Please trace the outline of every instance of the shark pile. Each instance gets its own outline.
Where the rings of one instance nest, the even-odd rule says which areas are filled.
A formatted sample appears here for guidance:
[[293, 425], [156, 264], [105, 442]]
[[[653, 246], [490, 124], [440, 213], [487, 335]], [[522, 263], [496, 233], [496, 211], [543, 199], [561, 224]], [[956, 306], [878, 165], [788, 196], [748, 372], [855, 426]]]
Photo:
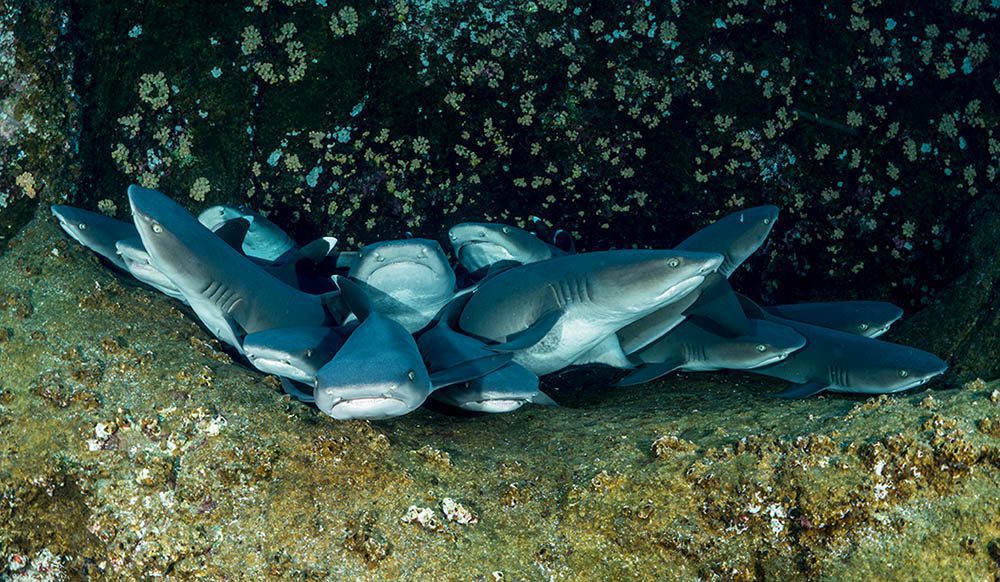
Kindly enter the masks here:
[[764, 242], [778, 218], [776, 206], [753, 207], [724, 217], [668, 250], [618, 250], [578, 253], [564, 231], [535, 233], [502, 224], [462, 223], [448, 231], [463, 285], [437, 241], [414, 238], [377, 242], [355, 251], [335, 251], [336, 238], [321, 238], [302, 247], [272, 222], [250, 209], [216, 205], [196, 217], [161, 192], [130, 186], [132, 224], [73, 207], [53, 206], [52, 211], [67, 234], [133, 278], [188, 305], [206, 329], [261, 371], [279, 376], [286, 392], [337, 419], [381, 419], [405, 414], [422, 405], [428, 397], [446, 405], [475, 412], [509, 412], [527, 403], [555, 405], [539, 388], [539, 377], [579, 366], [597, 364], [628, 370], [618, 385], [646, 383], [676, 370], [747, 370], [793, 383], [780, 397], [806, 397], [823, 391], [872, 394], [891, 393], [917, 387], [946, 371], [947, 364], [928, 352], [875, 339], [903, 315], [901, 309], [885, 302], [855, 301], [762, 306], [733, 290], [727, 278]]

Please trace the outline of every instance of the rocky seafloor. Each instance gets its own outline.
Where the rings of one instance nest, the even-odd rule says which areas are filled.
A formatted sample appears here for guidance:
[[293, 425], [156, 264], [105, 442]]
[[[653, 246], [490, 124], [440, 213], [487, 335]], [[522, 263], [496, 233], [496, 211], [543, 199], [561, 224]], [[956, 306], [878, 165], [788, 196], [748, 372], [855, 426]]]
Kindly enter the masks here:
[[781, 383], [744, 374], [677, 374], [657, 384], [628, 389], [601, 388], [601, 372], [577, 373], [550, 384], [561, 408], [528, 407], [512, 414], [464, 417], [426, 409], [386, 422], [335, 421], [283, 395], [275, 380], [238, 365], [170, 299], [119, 279], [41, 214], [7, 244], [0, 266], [0, 578], [133, 579], [153, 577], [230, 579], [293, 578], [524, 580], [553, 579], [701, 579], [896, 578], [991, 580], [1000, 572], [1000, 382], [946, 376], [919, 393], [867, 398], [832, 396], [785, 402], [765, 397]]

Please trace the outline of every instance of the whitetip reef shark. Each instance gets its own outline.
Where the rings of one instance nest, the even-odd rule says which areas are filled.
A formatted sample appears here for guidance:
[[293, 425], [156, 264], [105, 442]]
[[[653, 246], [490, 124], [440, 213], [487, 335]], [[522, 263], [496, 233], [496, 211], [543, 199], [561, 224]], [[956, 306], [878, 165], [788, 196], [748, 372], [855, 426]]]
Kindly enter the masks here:
[[930, 353], [914, 348], [771, 315], [750, 299], [740, 295], [745, 311], [749, 317], [769, 321], [790, 327], [807, 339], [806, 346], [779, 363], [751, 370], [752, 372], [793, 382], [791, 387], [775, 395], [782, 398], [803, 398], [826, 391], [840, 393], [883, 394], [904, 391], [924, 384], [947, 371], [947, 363]]
[[763, 320], [752, 320], [747, 334], [734, 338], [723, 337], [691, 321], [685, 321], [670, 332], [629, 357], [638, 364], [638, 369], [620, 380], [617, 385], [626, 386], [648, 382], [677, 370], [698, 371], [710, 371], [724, 369], [747, 370], [769, 365], [783, 360], [806, 345], [806, 339], [790, 327]]
[[362, 247], [348, 272], [348, 276], [360, 283], [370, 297], [379, 312], [403, 325], [412, 334], [424, 329], [445, 305], [455, 297], [456, 276], [440, 244], [436, 241], [425, 239], [411, 238], [378, 242]]
[[457, 260], [469, 273], [483, 273], [491, 267], [502, 264], [511, 265], [528, 264], [566, 255], [567, 252], [542, 240], [526, 230], [517, 227], [495, 223], [461, 223], [450, 228], [448, 236]]
[[165, 275], [176, 286], [199, 318], [213, 335], [242, 352], [242, 339], [247, 334], [278, 327], [337, 325], [343, 322], [344, 313], [338, 292], [315, 295], [305, 293], [278, 280], [248, 258], [237, 251], [198, 221], [184, 208], [160, 192], [131, 185], [128, 191], [134, 222], [153, 266]]
[[469, 300], [458, 322], [462, 331], [492, 342], [501, 342], [490, 349], [516, 352], [513, 360], [539, 376], [567, 367], [592, 350], [599, 349], [589, 361], [630, 367], [614, 336], [616, 331], [663, 306], [680, 299], [699, 285], [722, 263], [722, 257], [717, 254], [654, 250], [619, 250], [564, 256], [507, 270], [485, 280]]

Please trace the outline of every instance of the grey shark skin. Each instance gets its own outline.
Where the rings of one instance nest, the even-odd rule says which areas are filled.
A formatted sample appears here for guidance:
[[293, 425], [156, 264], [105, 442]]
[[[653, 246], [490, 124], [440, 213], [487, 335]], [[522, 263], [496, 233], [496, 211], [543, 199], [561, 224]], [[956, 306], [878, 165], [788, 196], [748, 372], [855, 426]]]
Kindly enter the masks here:
[[741, 308], [739, 299], [726, 278], [721, 273], [712, 273], [693, 291], [678, 301], [661, 308], [616, 332], [622, 351], [628, 355], [635, 353], [665, 335], [690, 317], [711, 321], [716, 331], [730, 337], [737, 337], [749, 333], [749, 323]]
[[243, 341], [243, 351], [252, 365], [262, 372], [279, 376], [307, 384], [311, 386], [316, 382], [316, 374], [321, 367], [331, 360], [355, 328], [357, 324], [347, 324], [339, 327], [325, 327], [319, 326], [305, 327], [275, 328], [247, 335]]
[[151, 264], [149, 256], [137, 234], [135, 237], [121, 240], [116, 243], [116, 247], [118, 254], [125, 263], [127, 271], [138, 280], [171, 297], [187, 304], [187, 300], [173, 282]]
[[694, 233], [674, 248], [678, 250], [719, 253], [723, 255], [724, 261], [718, 272], [728, 278], [739, 266], [763, 244], [778, 218], [780, 209], [774, 206], [761, 206], [738, 211], [728, 215]]
[[316, 407], [335, 419], [360, 419], [377, 420], [406, 414], [420, 406], [434, 389], [469, 379], [458, 376], [450, 376], [446, 379], [431, 375], [426, 368], [413, 336], [398, 323], [379, 313], [362, 288], [346, 278], [338, 278], [344, 302], [357, 317], [359, 324], [333, 358], [317, 372], [314, 395]]
[[840, 393], [879, 394], [895, 393], [917, 387], [944, 373], [948, 367], [945, 362], [932, 354], [914, 348], [782, 318], [768, 314], [750, 299], [740, 296], [748, 317], [761, 319], [789, 326], [807, 339], [806, 346], [779, 363], [752, 370], [752, 372], [789, 381], [794, 385], [775, 396], [787, 398], [802, 398], [825, 391]]
[[77, 242], [93, 251], [122, 270], [127, 271], [128, 269], [122, 258], [118, 255], [115, 246], [117, 241], [126, 238], [133, 238], [138, 236], [135, 226], [130, 223], [114, 219], [101, 214], [65, 205], [52, 205], [51, 211], [64, 231]]
[[[661, 307], [682, 298], [696, 287], [721, 264], [722, 256], [714, 254], [650, 250], [625, 250], [569, 255], [510, 269], [485, 280], [466, 305], [459, 320], [461, 330], [486, 340], [503, 343], [490, 349], [515, 352], [514, 361], [540, 376], [569, 366], [578, 358], [613, 336], [618, 330]], [[617, 347], [617, 358], [628, 366], [624, 353]]]
[[134, 221], [152, 265], [173, 282], [208, 329], [221, 340], [240, 350], [243, 335], [278, 327], [318, 326], [340, 324], [342, 316], [337, 293], [314, 295], [306, 294], [272, 277], [249, 259], [232, 248], [200, 223], [185, 209], [162, 193], [132, 185], [128, 191]]
[[198, 215], [198, 221], [213, 232], [231, 220], [242, 218], [249, 221], [250, 225], [242, 244], [242, 251], [245, 255], [268, 262], [277, 261], [287, 253], [295, 250], [298, 246], [294, 240], [279, 227], [256, 211], [246, 207], [241, 206], [219, 205], [208, 208]]
[[432, 240], [411, 238], [400, 240], [384, 241], [367, 245], [361, 250], [349, 271], [349, 276], [361, 283], [379, 312], [403, 325], [409, 332], [414, 333], [426, 327], [434, 317], [455, 295], [455, 275], [440, 244]]
[[724, 369], [747, 370], [778, 363], [806, 345], [806, 339], [792, 328], [764, 320], [751, 321], [747, 335], [735, 338], [722, 337], [690, 321], [685, 321], [672, 331], [632, 356], [639, 364], [639, 369], [619, 381], [618, 385], [625, 386], [651, 381], [675, 370], [706, 371]]
[[539, 378], [518, 364], [510, 363], [499, 369], [466, 384], [446, 387], [431, 394], [432, 399], [466, 411], [485, 413], [505, 413], [514, 411], [529, 403], [547, 406], [558, 406], [552, 399], [539, 390]]
[[528, 231], [516, 227], [494, 223], [461, 223], [449, 229], [449, 239], [458, 262], [470, 273], [480, 272], [498, 263], [509, 262], [519, 264], [528, 264], [566, 255], [566, 252], [543, 241]]
[[784, 305], [764, 306], [763, 309], [772, 315], [809, 324], [872, 338], [876, 338], [887, 332], [891, 325], [902, 318], [904, 310], [888, 302], [872, 301], [843, 301], [841, 302], [816, 302]]

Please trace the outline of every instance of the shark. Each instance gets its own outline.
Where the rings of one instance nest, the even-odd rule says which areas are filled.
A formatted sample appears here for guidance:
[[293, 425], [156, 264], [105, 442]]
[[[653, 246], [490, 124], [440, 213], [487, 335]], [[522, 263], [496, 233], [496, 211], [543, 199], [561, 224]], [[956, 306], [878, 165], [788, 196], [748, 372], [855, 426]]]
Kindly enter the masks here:
[[150, 257], [137, 233], [135, 237], [119, 240], [116, 244], [117, 253], [123, 260], [127, 270], [133, 277], [170, 297], [187, 304], [187, 300], [184, 296], [168, 277], [151, 264]]
[[160, 192], [133, 185], [127, 190], [135, 225], [153, 266], [173, 283], [208, 330], [219, 339], [242, 352], [242, 339], [247, 334], [278, 327], [340, 325], [346, 315], [337, 291], [319, 295], [307, 294], [273, 277], [248, 258], [237, 251], [194, 218], [187, 210]]
[[434, 318], [455, 296], [456, 277], [440, 244], [428, 239], [411, 238], [378, 242], [363, 247], [348, 272], [348, 276], [362, 285], [380, 313], [400, 323], [411, 333], [416, 333], [426, 327]]
[[240, 250], [245, 255], [259, 260], [263, 262], [277, 262], [288, 253], [293, 252], [298, 248], [297, 244], [285, 231], [256, 211], [244, 206], [218, 205], [207, 208], [199, 214], [198, 221], [210, 230], [215, 231], [222, 226], [234, 220], [246, 220], [248, 224], [246, 236], [241, 242]]
[[747, 370], [770, 365], [783, 360], [806, 345], [806, 338], [790, 327], [764, 320], [751, 320], [747, 334], [734, 338], [724, 337], [691, 321], [685, 321], [664, 336], [632, 355], [631, 359], [637, 363], [638, 369], [619, 381], [618, 385], [625, 386], [648, 382], [677, 370], [696, 371], [708, 371], [724, 369]]
[[750, 299], [741, 295], [741, 301], [749, 317], [781, 324], [791, 328], [806, 338], [806, 346], [778, 363], [754, 369], [751, 372], [792, 382], [791, 387], [775, 395], [782, 398], [803, 398], [823, 392], [867, 394], [885, 394], [905, 391], [925, 384], [948, 369], [947, 363], [930, 353], [914, 348], [771, 315]]
[[127, 238], [134, 238], [138, 236], [135, 226], [128, 222], [117, 220], [101, 214], [66, 205], [53, 205], [50, 209], [52, 214], [56, 217], [58, 224], [69, 236], [101, 257], [119, 269], [127, 272], [128, 268], [124, 261], [117, 253], [116, 245], [117, 241]]
[[723, 263], [717, 271], [727, 278], [763, 244], [777, 221], [780, 209], [769, 205], [744, 209], [725, 216], [691, 235], [676, 246], [676, 250], [719, 253], [724, 257]]
[[316, 376], [319, 369], [333, 358], [357, 326], [356, 321], [340, 326], [307, 326], [274, 328], [249, 334], [243, 338], [243, 350], [246, 357], [254, 367], [263, 372], [312, 386], [316, 383]]
[[876, 338], [886, 333], [893, 324], [902, 318], [904, 310], [890, 303], [879, 301], [843, 301], [839, 302], [816, 302], [782, 305], [762, 306], [766, 312], [782, 318], [872, 338]]
[[774, 206], [762, 206], [742, 210], [724, 217], [691, 235], [677, 246], [677, 250], [717, 253], [725, 257], [716, 274], [709, 277], [682, 301], [669, 305], [641, 319], [618, 333], [625, 354], [632, 354], [667, 333], [690, 317], [698, 317], [703, 323], [707, 321], [726, 337], [738, 337], [748, 333], [746, 318], [732, 289], [726, 280], [745, 260], [763, 244], [778, 219], [779, 209]]
[[468, 301], [459, 319], [459, 330], [490, 342], [493, 350], [514, 352], [514, 361], [539, 376], [563, 369], [595, 349], [598, 356], [579, 363], [595, 362], [630, 367], [614, 336], [618, 330], [664, 306], [681, 299], [693, 290], [723, 262], [719, 254], [650, 250], [620, 250], [568, 255], [510, 269], [486, 279]]
[[487, 413], [505, 413], [514, 411], [527, 404], [534, 404], [544, 406], [559, 406], [556, 402], [539, 389], [539, 378], [522, 366], [511, 361], [498, 369], [464, 384], [446, 387], [431, 394], [431, 399], [453, 407], [472, 412]]
[[495, 223], [460, 223], [449, 230], [448, 236], [458, 262], [470, 273], [485, 273], [489, 268], [499, 264], [510, 265], [528, 264], [566, 255], [567, 252], [542, 240], [526, 230], [517, 227]]
[[366, 294], [363, 288], [347, 278], [338, 277], [337, 282], [345, 304], [356, 317], [358, 324], [331, 360], [317, 370], [313, 394], [315, 404], [322, 412], [336, 419], [358, 419], [379, 420], [408, 413], [420, 406], [433, 391], [446, 386], [467, 381], [482, 373], [476, 368], [448, 369], [433, 373], [428, 371], [414, 338], [402, 325], [378, 312], [373, 302]]

